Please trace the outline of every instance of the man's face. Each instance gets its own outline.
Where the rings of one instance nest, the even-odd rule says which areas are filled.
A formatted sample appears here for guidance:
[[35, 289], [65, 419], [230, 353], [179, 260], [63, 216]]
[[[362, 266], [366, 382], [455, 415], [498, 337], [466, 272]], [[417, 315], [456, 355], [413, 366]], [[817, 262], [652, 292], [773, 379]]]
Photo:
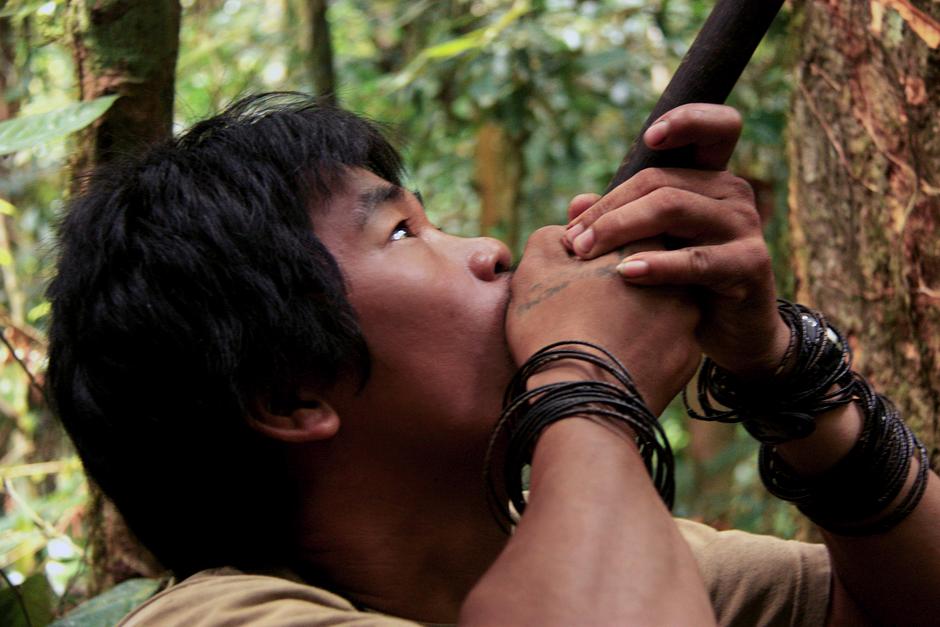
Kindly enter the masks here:
[[505, 341], [504, 320], [509, 291], [510, 251], [492, 238], [461, 238], [445, 234], [430, 223], [419, 200], [414, 195], [365, 170], [356, 169], [348, 176], [346, 189], [314, 216], [314, 230], [338, 261], [347, 282], [350, 301], [357, 314], [372, 360], [372, 374], [361, 392], [339, 394], [333, 401], [341, 417], [341, 437], [381, 443], [386, 449], [422, 454], [434, 449], [444, 454], [484, 441], [499, 410], [500, 396], [514, 369]]

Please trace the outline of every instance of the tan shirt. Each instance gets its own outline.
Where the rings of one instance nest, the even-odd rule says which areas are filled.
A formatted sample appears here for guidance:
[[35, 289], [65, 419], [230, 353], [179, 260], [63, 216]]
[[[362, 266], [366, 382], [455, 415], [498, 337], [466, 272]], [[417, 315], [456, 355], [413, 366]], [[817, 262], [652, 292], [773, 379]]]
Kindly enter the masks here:
[[[824, 546], [783, 540], [736, 531], [719, 532], [707, 526], [677, 518], [677, 524], [697, 559], [720, 624], [724, 626], [814, 627], [824, 625], [829, 596], [830, 570], [828, 555]], [[284, 626], [415, 627], [418, 623], [381, 614], [357, 610], [349, 601], [328, 591], [284, 578], [243, 573], [234, 569], [226, 568], [201, 572], [158, 594], [133, 611], [119, 624], [124, 627], [157, 626], [213, 627], [242, 625]]]

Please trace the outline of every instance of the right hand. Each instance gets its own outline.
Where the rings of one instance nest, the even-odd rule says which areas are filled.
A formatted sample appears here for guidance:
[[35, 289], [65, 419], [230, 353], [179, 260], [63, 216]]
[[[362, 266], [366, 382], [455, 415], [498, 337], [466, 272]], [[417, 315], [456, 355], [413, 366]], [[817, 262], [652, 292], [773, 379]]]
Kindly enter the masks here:
[[693, 333], [698, 321], [698, 311], [693, 300], [682, 290], [671, 288], [648, 288], [625, 285], [615, 268], [625, 255], [647, 249], [651, 242], [635, 242], [630, 246], [587, 261], [578, 259], [569, 254], [562, 243], [563, 227], [553, 226], [539, 229], [529, 239], [520, 264], [512, 279], [512, 299], [507, 312], [507, 337], [514, 360], [520, 365], [541, 348], [557, 341], [582, 340], [597, 344], [612, 352], [624, 363], [651, 409], [656, 413], [660, 413], [691, 376], [698, 362], [699, 354]]

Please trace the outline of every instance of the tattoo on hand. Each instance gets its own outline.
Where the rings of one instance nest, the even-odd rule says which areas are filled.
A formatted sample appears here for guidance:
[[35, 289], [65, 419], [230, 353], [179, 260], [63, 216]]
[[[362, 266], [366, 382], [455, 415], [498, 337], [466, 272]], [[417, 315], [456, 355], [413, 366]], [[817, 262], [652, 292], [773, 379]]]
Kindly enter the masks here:
[[617, 249], [616, 255], [612, 255], [612, 261], [598, 267], [581, 268], [565, 271], [554, 281], [548, 284], [541, 282], [531, 285], [521, 302], [515, 304], [516, 314], [523, 314], [554, 296], [562, 292], [574, 282], [590, 278], [599, 278], [620, 277], [616, 269], [622, 259], [630, 253], [629, 246], [624, 246]]

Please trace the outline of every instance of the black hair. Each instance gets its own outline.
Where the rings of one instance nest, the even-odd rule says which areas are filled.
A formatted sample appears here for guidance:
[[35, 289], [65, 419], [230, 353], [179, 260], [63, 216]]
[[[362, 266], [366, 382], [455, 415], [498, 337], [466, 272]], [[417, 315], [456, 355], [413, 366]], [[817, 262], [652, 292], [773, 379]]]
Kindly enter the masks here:
[[400, 184], [401, 159], [376, 125], [353, 114], [292, 92], [246, 97], [218, 115], [133, 160], [106, 167], [92, 176], [86, 192], [72, 201], [59, 227], [57, 274], [47, 290], [52, 309], [47, 382], [54, 408], [73, 440], [89, 475], [115, 503], [131, 529], [165, 566], [181, 576], [213, 566], [257, 567], [283, 559], [293, 497], [281, 446], [250, 429], [247, 418], [262, 404], [289, 397], [300, 378], [328, 385], [346, 371], [362, 380], [368, 373], [368, 354], [337, 263], [314, 233], [310, 215], [342, 187], [350, 168], [362, 167], [395, 184]]

